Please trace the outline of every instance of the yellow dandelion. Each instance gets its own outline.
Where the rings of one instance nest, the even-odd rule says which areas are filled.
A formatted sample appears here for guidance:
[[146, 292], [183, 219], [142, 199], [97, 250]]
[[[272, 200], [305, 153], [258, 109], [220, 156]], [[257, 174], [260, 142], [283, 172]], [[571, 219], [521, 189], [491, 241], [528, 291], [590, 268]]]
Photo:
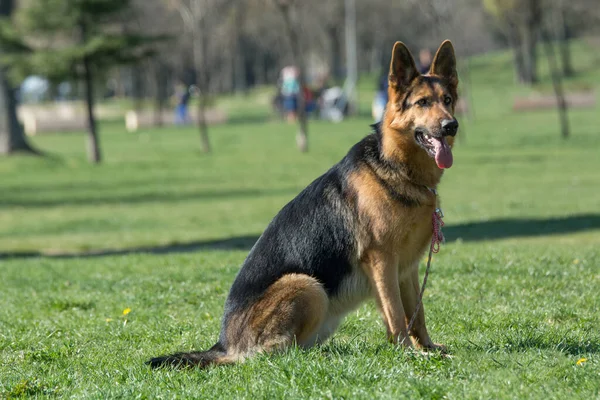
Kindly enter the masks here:
[[576, 366], [577, 365], [579, 366], [584, 364], [587, 360], [587, 358], [581, 358], [576, 362]]
[[107, 318], [105, 319], [106, 323], [112, 322], [110, 321], [114, 320], [111, 318]]
[[131, 312], [131, 308], [127, 307], [129, 308], [125, 308], [122, 313], [123, 316], [124, 314], [124, 316], [129, 314]]
[[575, 264], [576, 265], [580, 263], [580, 260], [576, 258], [576, 259], [573, 260], [573, 264]]

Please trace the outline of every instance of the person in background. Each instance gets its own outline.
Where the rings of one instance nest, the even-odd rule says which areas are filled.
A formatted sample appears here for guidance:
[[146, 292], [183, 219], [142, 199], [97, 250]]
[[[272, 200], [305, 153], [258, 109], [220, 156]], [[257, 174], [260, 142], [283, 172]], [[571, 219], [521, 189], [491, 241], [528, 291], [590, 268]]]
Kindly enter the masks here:
[[432, 60], [432, 55], [431, 51], [427, 48], [425, 48], [420, 50], [419, 55], [419, 67], [418, 67], [421, 74], [426, 74], [428, 73], [431, 66]]
[[186, 124], [189, 122], [188, 111], [188, 107], [191, 96], [189, 88], [184, 84], [180, 84], [176, 90], [176, 100], [177, 102], [175, 110], [175, 124], [180, 125]]
[[281, 88], [281, 92], [283, 103], [283, 108], [288, 122], [294, 122], [296, 118], [298, 99], [298, 95], [300, 92], [299, 77], [297, 67], [289, 66], [282, 69], [281, 74], [282, 79]]
[[376, 94], [372, 104], [372, 116], [375, 122], [378, 122], [382, 120], [384, 111], [388, 101], [388, 91], [389, 81], [388, 74], [385, 72], [380, 75], [378, 82]]

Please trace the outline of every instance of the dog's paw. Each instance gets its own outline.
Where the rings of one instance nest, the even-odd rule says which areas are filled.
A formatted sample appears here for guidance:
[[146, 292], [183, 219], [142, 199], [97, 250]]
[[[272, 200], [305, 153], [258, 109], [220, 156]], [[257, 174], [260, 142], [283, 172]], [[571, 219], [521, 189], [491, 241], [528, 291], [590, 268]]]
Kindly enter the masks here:
[[447, 354], [448, 352], [448, 350], [446, 346], [442, 344], [436, 343], [432, 343], [432, 345], [427, 348], [427, 350], [432, 351], [438, 351], [442, 353], [443, 354]]
[[441, 344], [433, 343], [427, 346], [419, 346], [414, 349], [415, 354], [428, 358], [433, 357], [435, 358], [440, 357], [444, 359], [450, 359], [454, 357], [448, 353], [447, 347]]
[[432, 343], [432, 346], [428, 347], [425, 351], [432, 352], [439, 352], [442, 357], [445, 358], [449, 359], [454, 358], [449, 352], [448, 348], [445, 345], [437, 343]]
[[446, 346], [442, 344], [431, 342], [427, 344], [419, 347], [424, 351], [429, 352], [439, 352], [443, 355], [447, 355], [448, 354], [448, 350]]

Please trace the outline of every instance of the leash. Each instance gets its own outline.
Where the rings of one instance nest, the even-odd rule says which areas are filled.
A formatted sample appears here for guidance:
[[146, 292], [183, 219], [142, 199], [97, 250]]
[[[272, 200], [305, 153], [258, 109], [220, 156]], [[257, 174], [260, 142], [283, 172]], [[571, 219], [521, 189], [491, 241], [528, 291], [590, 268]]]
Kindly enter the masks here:
[[[424, 292], [430, 270], [431, 262], [433, 253], [438, 253], [440, 244], [445, 242], [444, 236], [442, 232], [442, 227], [445, 225], [442, 219], [444, 216], [442, 211], [440, 208], [436, 208], [432, 215], [432, 225], [433, 231], [425, 274], [418, 301], [416, 308], [410, 320], [407, 330], [409, 335], [411, 331], [421, 306]], [[434, 190], [430, 189], [436, 196], [438, 193]]]

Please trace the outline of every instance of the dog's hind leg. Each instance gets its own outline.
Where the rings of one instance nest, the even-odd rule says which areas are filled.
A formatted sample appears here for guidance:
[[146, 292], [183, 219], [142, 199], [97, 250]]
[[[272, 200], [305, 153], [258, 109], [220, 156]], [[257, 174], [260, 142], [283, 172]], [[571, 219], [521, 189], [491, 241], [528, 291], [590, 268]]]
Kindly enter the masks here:
[[201, 352], [180, 353], [153, 358], [147, 364], [154, 368], [165, 367], [198, 367], [203, 368], [213, 365], [231, 364], [242, 361], [255, 353], [281, 350], [296, 343], [304, 347], [322, 326], [329, 307], [328, 297], [323, 287], [316, 279], [304, 274], [290, 274], [284, 276], [270, 286], [255, 304], [230, 316], [225, 326], [226, 348], [219, 343], [209, 350]]
[[302, 347], [307, 348], [324, 343], [337, 329], [343, 319], [345, 315], [330, 315], [328, 314], [325, 318], [323, 322], [320, 326], [311, 336], [299, 343]]
[[323, 323], [329, 307], [329, 301], [323, 286], [315, 278], [302, 274], [289, 274], [284, 276], [270, 286], [256, 303], [242, 313], [246, 315], [233, 316], [226, 332], [231, 353], [246, 356], [258, 352], [270, 352], [284, 349], [295, 342], [302, 346], [307, 345]]

